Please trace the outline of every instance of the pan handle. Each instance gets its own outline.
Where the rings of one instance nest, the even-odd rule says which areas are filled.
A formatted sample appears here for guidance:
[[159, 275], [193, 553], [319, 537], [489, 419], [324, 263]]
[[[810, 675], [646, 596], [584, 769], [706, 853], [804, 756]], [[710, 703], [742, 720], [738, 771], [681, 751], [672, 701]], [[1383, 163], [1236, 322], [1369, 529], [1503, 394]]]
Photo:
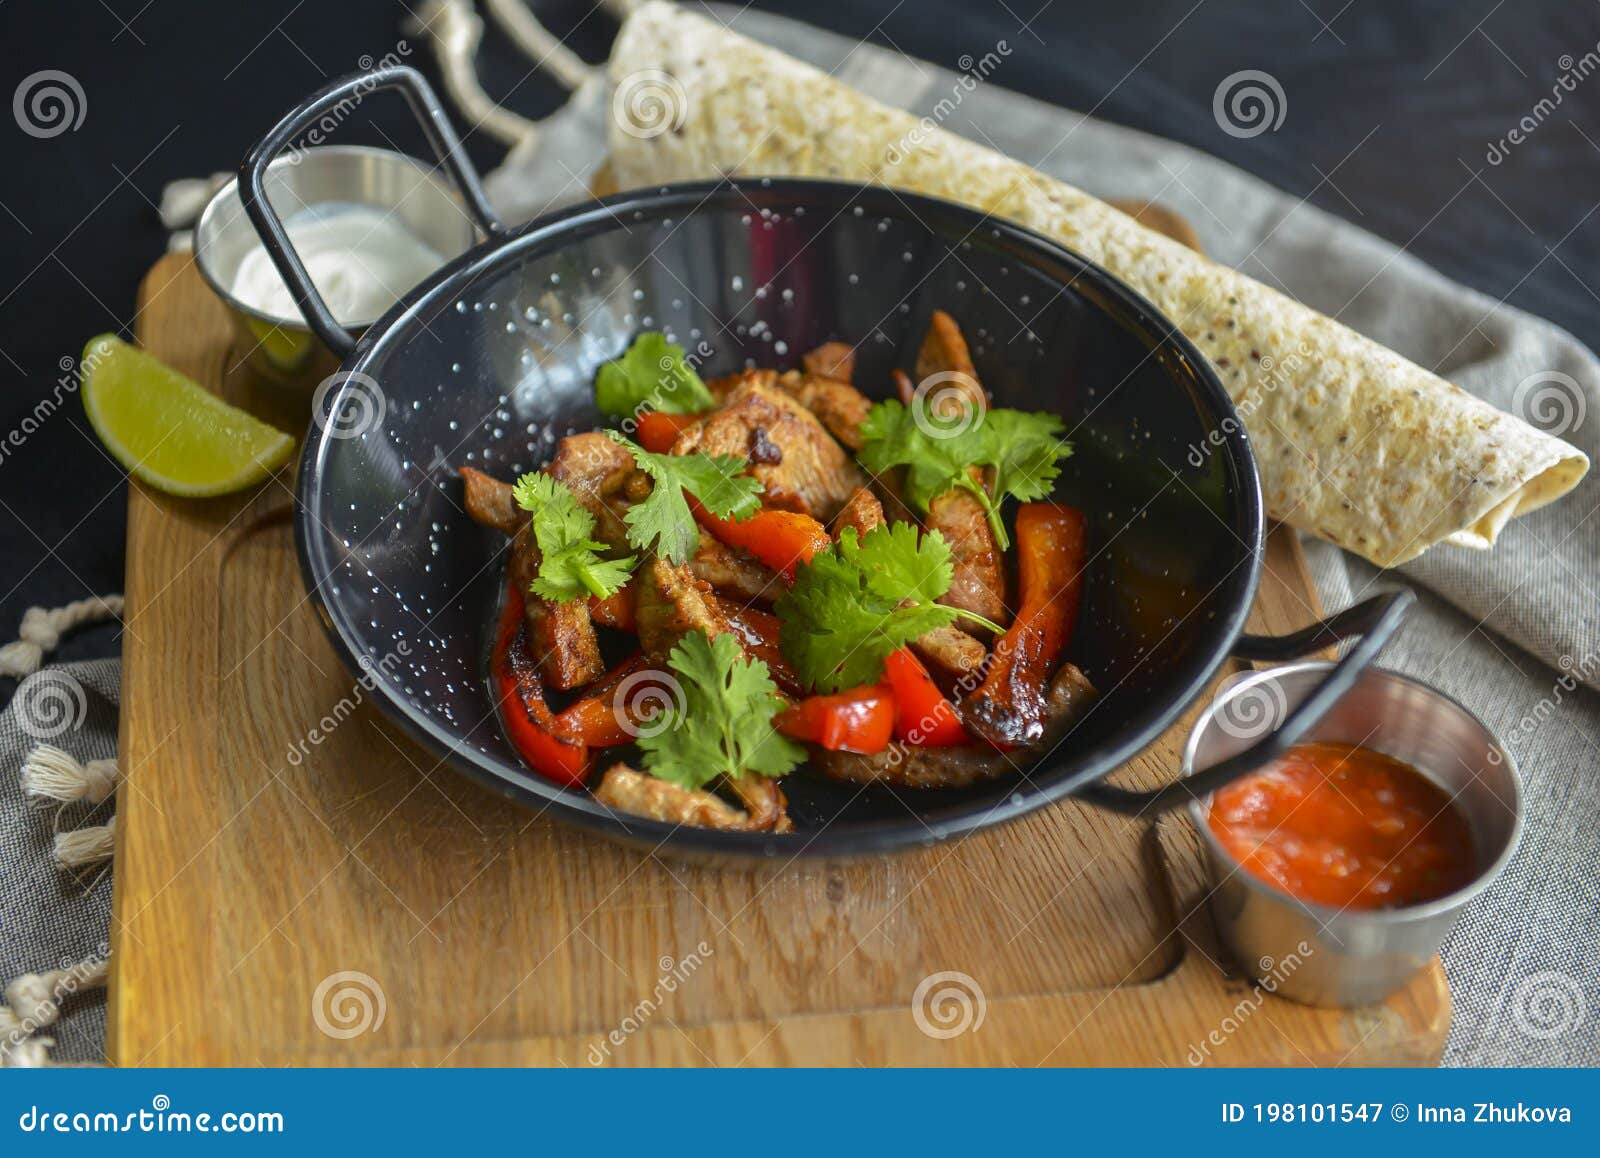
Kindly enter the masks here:
[[313, 283], [264, 189], [268, 165], [295, 139], [330, 114], [341, 121], [355, 103], [376, 90], [400, 88], [438, 158], [449, 171], [473, 220], [487, 236], [503, 234], [504, 227], [487, 200], [479, 177], [435, 93], [420, 74], [408, 66], [396, 65], [347, 76], [328, 85], [285, 115], [248, 153], [239, 169], [239, 194], [245, 210], [310, 328], [343, 360], [354, 348], [358, 337], [337, 322]]
[[1127, 815], [1155, 815], [1211, 793], [1283, 754], [1353, 687], [1365, 669], [1396, 632], [1416, 597], [1410, 590], [1400, 589], [1370, 598], [1305, 629], [1282, 637], [1240, 636], [1234, 654], [1242, 659], [1279, 662], [1299, 657], [1356, 636], [1361, 640], [1332, 668], [1324, 679], [1298, 704], [1277, 729], [1243, 751], [1193, 775], [1179, 778], [1154, 791], [1136, 791], [1103, 784], [1093, 785], [1075, 795], [1089, 803]]

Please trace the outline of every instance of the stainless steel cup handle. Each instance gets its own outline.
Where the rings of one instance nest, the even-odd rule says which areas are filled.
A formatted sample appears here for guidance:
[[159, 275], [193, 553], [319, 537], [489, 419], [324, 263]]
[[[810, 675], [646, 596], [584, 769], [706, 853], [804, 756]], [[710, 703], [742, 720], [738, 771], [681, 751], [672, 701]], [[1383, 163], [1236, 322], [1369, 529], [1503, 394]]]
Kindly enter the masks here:
[[1211, 793], [1283, 754], [1353, 687], [1364, 670], [1394, 635], [1416, 598], [1410, 590], [1401, 589], [1370, 598], [1305, 629], [1283, 637], [1241, 636], [1234, 650], [1239, 659], [1278, 662], [1291, 660], [1359, 635], [1361, 640], [1335, 665], [1321, 683], [1294, 708], [1276, 729], [1243, 751], [1189, 777], [1180, 778], [1155, 791], [1139, 792], [1102, 784], [1078, 792], [1078, 797], [1094, 805], [1129, 815], [1155, 815]]
[[487, 200], [480, 179], [435, 93], [419, 73], [408, 66], [392, 66], [352, 75], [333, 82], [290, 111], [249, 151], [239, 169], [239, 194], [245, 210], [308, 325], [342, 360], [352, 352], [358, 338], [337, 321], [317, 290], [264, 190], [268, 165], [286, 146], [325, 116], [374, 91], [396, 87], [402, 91], [440, 162], [448, 169], [475, 223], [488, 236], [503, 234], [504, 227]]

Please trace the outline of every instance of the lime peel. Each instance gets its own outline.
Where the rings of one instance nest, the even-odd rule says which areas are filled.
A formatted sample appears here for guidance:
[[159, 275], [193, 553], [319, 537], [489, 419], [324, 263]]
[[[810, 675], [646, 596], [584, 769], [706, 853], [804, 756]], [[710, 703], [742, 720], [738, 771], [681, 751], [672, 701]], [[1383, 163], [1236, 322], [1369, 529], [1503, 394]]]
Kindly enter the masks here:
[[81, 367], [83, 402], [90, 423], [107, 450], [137, 478], [166, 493], [190, 497], [216, 496], [240, 490], [265, 480], [289, 460], [296, 440], [215, 396], [199, 384], [115, 336], [107, 333], [91, 339], [85, 346]]

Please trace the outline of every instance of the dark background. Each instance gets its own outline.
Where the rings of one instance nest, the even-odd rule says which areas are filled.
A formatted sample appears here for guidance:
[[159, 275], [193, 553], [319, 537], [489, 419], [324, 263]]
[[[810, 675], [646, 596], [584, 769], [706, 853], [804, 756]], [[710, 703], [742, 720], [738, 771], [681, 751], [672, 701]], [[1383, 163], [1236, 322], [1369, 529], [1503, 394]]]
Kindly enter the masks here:
[[[1567, 326], [1591, 347], [1600, 342], [1600, 221], [1600, 75], [1588, 77], [1503, 164], [1489, 165], [1486, 151], [1550, 92], [1565, 55], [1580, 59], [1600, 42], [1600, 6], [1590, 0], [1260, 0], [1125, 0], [1106, 6], [1056, 0], [762, 0], [757, 4], [954, 68], [961, 53], [1004, 37], [1014, 49], [997, 84], [1200, 147], [1397, 243], [1465, 283]], [[40, 141], [0, 115], [0, 432], [12, 430], [95, 332], [129, 330], [139, 278], [166, 248], [155, 206], [167, 181], [234, 168], [248, 145], [300, 96], [394, 48], [411, 13], [400, 0], [13, 0], [0, 6], [0, 96], [10, 98], [24, 77], [47, 68], [69, 72], [84, 88], [88, 113], [78, 130]], [[125, 491], [121, 470], [98, 447], [74, 397], [0, 464], [0, 643], [13, 637], [23, 609], [122, 589]], [[1222, 133], [1211, 114], [1212, 95], [1223, 76], [1252, 67], [1272, 72], [1287, 92], [1287, 117], [1281, 130], [1243, 141]], [[489, 27], [479, 64], [488, 90], [530, 116], [550, 111], [560, 94]], [[583, 0], [533, 0], [545, 23], [588, 60], [604, 59], [615, 25]], [[370, 101], [339, 138], [424, 150], [398, 101]], [[115, 652], [115, 629], [104, 626], [69, 639], [56, 655], [64, 659]], [[501, 149], [480, 134], [467, 142], [480, 168], [493, 167]], [[424, 51], [410, 58], [435, 75]]]

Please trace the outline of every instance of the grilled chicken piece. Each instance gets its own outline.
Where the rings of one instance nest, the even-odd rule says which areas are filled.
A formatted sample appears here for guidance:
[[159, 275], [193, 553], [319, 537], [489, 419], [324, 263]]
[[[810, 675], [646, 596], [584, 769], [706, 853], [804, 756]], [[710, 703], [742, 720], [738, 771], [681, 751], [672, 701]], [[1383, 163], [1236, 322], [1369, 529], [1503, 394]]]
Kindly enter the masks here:
[[[938, 602], [972, 612], [1005, 627], [1009, 617], [1005, 602], [1005, 577], [1003, 556], [995, 541], [983, 508], [974, 495], [964, 489], [953, 489], [931, 499], [924, 523], [927, 529], [938, 531], [949, 544], [952, 552], [953, 578], [949, 589]], [[981, 626], [962, 620], [962, 629], [977, 636], [988, 634]], [[972, 474], [976, 479], [981, 472], [971, 467]]]
[[848, 384], [853, 381], [855, 354], [854, 347], [845, 342], [828, 342], [802, 355], [802, 365], [808, 375]]
[[[1002, 557], [978, 500], [966, 490], [955, 489], [932, 499], [925, 524], [928, 529], [939, 531], [953, 548], [954, 576], [950, 589], [939, 602], [978, 614], [1005, 627], [1005, 580]], [[959, 419], [963, 413], [986, 411], [989, 399], [978, 380], [967, 344], [952, 316], [942, 311], [934, 311], [914, 368], [919, 383], [926, 383], [931, 376], [944, 375], [936, 388], [929, 391], [928, 398], [941, 405], [948, 419]], [[961, 629], [982, 636], [985, 632], [964, 622]], [[980, 485], [986, 481], [975, 467], [971, 475]], [[896, 378], [903, 398], [908, 383]]]
[[[971, 687], [978, 679], [987, 655], [987, 648], [978, 640], [951, 624], [928, 632], [912, 642], [911, 647], [933, 669], [931, 673], [943, 687]], [[835, 536], [846, 527], [852, 527], [861, 535], [886, 521], [883, 506], [869, 488], [863, 488], [854, 493], [835, 519]]]
[[[540, 677], [550, 687], [566, 691], [591, 682], [604, 674], [605, 668], [585, 600], [577, 600], [558, 604], [539, 598], [530, 593], [525, 596], [524, 613], [530, 651], [537, 665]], [[537, 574], [539, 555], [530, 523], [525, 523], [513, 538], [509, 566], [510, 577], [520, 590], [527, 592]]]
[[687, 789], [639, 772], [619, 762], [606, 770], [594, 794], [597, 800], [613, 809], [662, 822], [732, 831], [758, 832], [762, 831], [789, 832], [793, 830], [784, 809], [785, 802], [778, 786], [766, 777], [748, 776], [732, 783], [736, 790], [745, 782], [759, 781], [762, 787], [754, 787], [747, 802], [750, 812], [742, 812], [711, 792]]
[[636, 621], [641, 648], [653, 665], [665, 671], [673, 647], [685, 632], [699, 630], [711, 637], [730, 631], [731, 627], [707, 586], [697, 579], [687, 565], [675, 565], [653, 557], [636, 572], [633, 582], [637, 595]]
[[672, 449], [674, 454], [736, 455], [751, 460], [751, 474], [764, 484], [767, 505], [800, 511], [824, 521], [832, 518], [854, 490], [865, 484], [865, 476], [811, 412], [775, 387], [749, 380], [732, 389], [725, 406], [695, 425], [686, 428]]
[[779, 372], [769, 368], [747, 368], [747, 369], [706, 381], [706, 385], [719, 405], [725, 404], [736, 389], [747, 384], [774, 387], [779, 380]]
[[851, 384], [815, 376], [790, 372], [779, 379], [779, 387], [814, 414], [837, 440], [852, 451], [860, 451], [864, 441], [859, 427], [872, 407], [871, 401]]
[[459, 472], [463, 481], [465, 509], [470, 518], [479, 524], [499, 530], [509, 536], [515, 535], [527, 519], [527, 514], [515, 502], [512, 485], [501, 481], [472, 468], [462, 467]]
[[949, 380], [940, 384], [942, 393], [944, 388], [952, 388], [964, 394], [972, 409], [979, 411], [988, 409], [988, 399], [977, 377], [966, 341], [953, 317], [944, 311], [935, 310], [930, 319], [929, 329], [920, 348], [914, 371], [918, 384], [937, 374], [953, 375]]
[[763, 565], [747, 552], [724, 544], [702, 528], [698, 548], [689, 565], [695, 576], [719, 591], [732, 594], [747, 602], [773, 603], [786, 588], [775, 571]]
[[961, 788], [1024, 771], [1032, 762], [1043, 756], [1085, 715], [1097, 694], [1087, 678], [1072, 664], [1066, 663], [1051, 682], [1046, 730], [1037, 743], [1005, 753], [986, 746], [920, 748], [896, 743], [870, 756], [825, 750], [809, 744], [812, 766], [834, 779], [858, 783], [876, 783], [905, 788]]
[[623, 517], [629, 506], [627, 488], [636, 465], [629, 451], [599, 431], [569, 435], [558, 443], [556, 454], [543, 471], [571, 489], [578, 502], [595, 517], [597, 538], [622, 553], [629, 550]]

